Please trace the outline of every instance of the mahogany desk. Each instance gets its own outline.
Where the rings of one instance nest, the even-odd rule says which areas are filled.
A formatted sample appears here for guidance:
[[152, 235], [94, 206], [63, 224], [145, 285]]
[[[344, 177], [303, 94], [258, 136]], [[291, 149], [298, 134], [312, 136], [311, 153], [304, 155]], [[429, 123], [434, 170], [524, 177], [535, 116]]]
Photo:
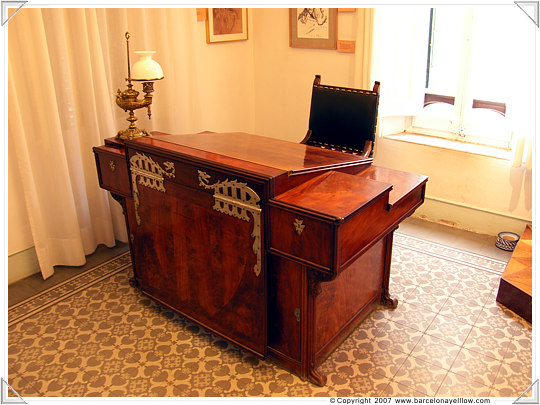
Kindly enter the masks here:
[[154, 132], [151, 136], [123, 142], [111, 138], [102, 146], [94, 148], [100, 184], [122, 204], [129, 234], [135, 281], [144, 293], [212, 332], [261, 358], [270, 357], [286, 368], [320, 385], [324, 385], [327, 377], [316, 369], [379, 302], [393, 308], [398, 304], [388, 293], [393, 230], [424, 201], [426, 177], [373, 166], [370, 158], [242, 133], [171, 135]]

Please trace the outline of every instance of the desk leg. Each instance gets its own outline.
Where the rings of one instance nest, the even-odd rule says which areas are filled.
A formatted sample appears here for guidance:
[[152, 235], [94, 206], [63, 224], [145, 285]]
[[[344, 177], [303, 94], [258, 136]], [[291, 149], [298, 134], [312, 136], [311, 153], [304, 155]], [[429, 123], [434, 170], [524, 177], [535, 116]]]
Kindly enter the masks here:
[[134, 257], [133, 254], [133, 248], [132, 244], [133, 240], [133, 235], [130, 230], [130, 226], [127, 213], [127, 207], [126, 198], [120, 195], [110, 192], [110, 193], [114, 200], [118, 202], [121, 205], [125, 220], [128, 235], [132, 266], [134, 277], [129, 279], [129, 284], [133, 287], [140, 288], [140, 284], [139, 279], [137, 275]]
[[316, 302], [317, 298], [322, 291], [321, 284], [326, 281], [330, 281], [333, 277], [327, 277], [327, 279], [311, 269], [309, 276], [308, 283], [308, 298], [307, 343], [306, 352], [307, 350], [307, 379], [311, 382], [319, 386], [325, 386], [327, 380], [327, 376], [318, 370], [315, 358], [315, 338], [317, 333], [315, 312]]
[[395, 229], [386, 236], [385, 251], [385, 259], [383, 277], [383, 289], [381, 297], [381, 304], [391, 309], [395, 309], [398, 304], [398, 299], [390, 296], [389, 288], [390, 274], [391, 263], [392, 257], [393, 237]]

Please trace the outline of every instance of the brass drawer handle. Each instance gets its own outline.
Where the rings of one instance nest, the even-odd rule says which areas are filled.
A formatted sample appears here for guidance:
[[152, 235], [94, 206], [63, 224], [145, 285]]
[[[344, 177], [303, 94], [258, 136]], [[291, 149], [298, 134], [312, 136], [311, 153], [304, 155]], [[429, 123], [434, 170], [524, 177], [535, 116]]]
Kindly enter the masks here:
[[305, 227], [304, 223], [303, 225], [303, 220], [297, 219], [296, 218], [293, 224], [298, 235], [301, 235]]
[[110, 160], [109, 165], [112, 172], [114, 172], [116, 168], [116, 164], [114, 160]]

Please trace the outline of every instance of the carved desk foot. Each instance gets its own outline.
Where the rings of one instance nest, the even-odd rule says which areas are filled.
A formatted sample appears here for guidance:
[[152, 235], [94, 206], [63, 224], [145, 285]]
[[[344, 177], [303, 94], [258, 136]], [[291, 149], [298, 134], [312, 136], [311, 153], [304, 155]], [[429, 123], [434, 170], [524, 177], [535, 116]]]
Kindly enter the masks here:
[[319, 386], [325, 386], [327, 380], [327, 376], [314, 367], [311, 367], [308, 373], [308, 380], [313, 383]]
[[133, 277], [128, 280], [129, 285], [135, 288], [140, 289], [140, 284], [139, 279]]
[[391, 297], [388, 291], [386, 291], [382, 294], [381, 299], [381, 304], [386, 307], [393, 310], [394, 309], [398, 306], [398, 299], [396, 298]]

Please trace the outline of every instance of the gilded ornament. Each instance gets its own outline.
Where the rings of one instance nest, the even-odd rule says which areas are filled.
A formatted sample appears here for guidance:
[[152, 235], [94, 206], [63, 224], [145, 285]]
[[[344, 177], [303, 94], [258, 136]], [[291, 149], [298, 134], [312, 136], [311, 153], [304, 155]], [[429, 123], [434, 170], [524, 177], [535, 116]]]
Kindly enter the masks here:
[[252, 247], [253, 251], [257, 257], [257, 262], [254, 266], [254, 272], [256, 276], [259, 276], [262, 266], [262, 257], [261, 236], [260, 223], [261, 209], [258, 204], [260, 199], [256, 192], [244, 183], [232, 180], [219, 181], [213, 184], [209, 184], [210, 175], [205, 172], [198, 170], [199, 185], [207, 189], [213, 189], [215, 202], [213, 208], [214, 210], [239, 219], [249, 222], [248, 211], [252, 214], [254, 221], [253, 230], [251, 236], [255, 239]]
[[161, 192], [166, 192], [164, 185], [164, 175], [170, 178], [175, 177], [175, 168], [173, 162], [163, 162], [164, 169], [149, 156], [139, 153], [135, 153], [130, 159], [130, 166], [133, 190], [133, 196], [135, 208], [135, 212], [137, 224], [140, 225], [141, 221], [138, 210], [140, 204], [137, 184], [139, 184]]

